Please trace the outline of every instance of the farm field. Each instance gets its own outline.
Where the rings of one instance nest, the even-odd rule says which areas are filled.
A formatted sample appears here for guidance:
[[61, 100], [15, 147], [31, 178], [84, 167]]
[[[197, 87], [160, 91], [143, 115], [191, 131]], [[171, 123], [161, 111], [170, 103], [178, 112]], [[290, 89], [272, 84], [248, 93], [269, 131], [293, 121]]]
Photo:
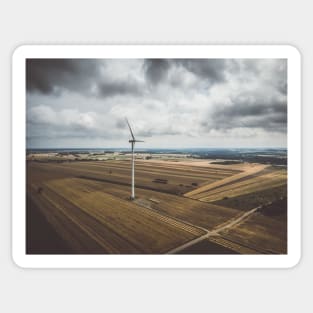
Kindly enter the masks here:
[[[52, 181], [48, 184], [42, 185], [43, 191], [33, 201], [41, 208], [46, 208], [43, 212], [46, 218], [55, 228], [60, 236], [64, 238], [67, 243], [72, 246], [74, 251], [89, 253], [149, 253], [164, 252], [176, 245], [192, 239], [197, 236], [203, 234], [202, 230], [193, 227], [169, 218], [161, 216], [155, 212], [146, 210], [134, 203], [123, 200], [103, 192], [88, 190], [82, 195], [80, 189], [73, 184], [69, 188], [67, 179], [59, 181]], [[67, 227], [61, 227], [65, 223]]]
[[264, 169], [251, 173], [244, 172], [214, 183], [209, 183], [185, 194], [186, 196], [206, 202], [216, 202], [220, 200], [224, 200], [254, 193], [262, 192], [266, 190], [271, 190], [282, 186], [286, 186], [287, 182], [287, 172], [285, 169], [265, 168]]
[[[211, 202], [212, 203], [219, 205], [242, 210], [248, 210], [258, 206], [258, 205], [276, 201], [282, 198], [285, 199], [287, 198], [287, 181], [283, 185], [276, 187], [266, 189], [259, 191], [248, 193], [249, 194], [238, 195], [234, 197], [228, 197], [224, 199]], [[284, 208], [286, 209], [288, 205], [284, 204]]]
[[[196, 225], [208, 229], [212, 229], [216, 226], [225, 222], [232, 218], [241, 214], [241, 211], [234, 209], [212, 204], [205, 203], [175, 195], [138, 188], [136, 191], [137, 199], [133, 203], [147, 209], [152, 210], [162, 215], [185, 221], [187, 223]], [[53, 180], [45, 184], [48, 188], [53, 188], [56, 192], [67, 193], [63, 196], [72, 201], [84, 201], [87, 197], [86, 193], [94, 192], [96, 191], [100, 194], [106, 194], [129, 203], [129, 187], [124, 185], [119, 188], [106, 182], [95, 180], [76, 178], [68, 178], [70, 179]]]
[[[209, 182], [200, 186], [189, 192], [185, 193], [185, 196], [196, 199], [202, 197], [202, 195], [216, 189], [231, 185], [235, 183], [249, 178], [254, 177], [260, 172], [267, 168], [267, 166], [262, 164], [252, 164], [248, 166], [244, 164], [239, 166], [241, 170], [236, 173], [227, 177], [226, 177], [214, 182]], [[221, 165], [211, 165], [210, 163], [210, 167], [214, 166], [215, 167], [221, 167]], [[237, 165], [232, 166], [226, 166], [232, 168], [237, 167]]]
[[[136, 187], [151, 190], [155, 190], [173, 194], [182, 194], [189, 190], [193, 189], [199, 185], [211, 183], [224, 178], [238, 172], [238, 170], [201, 167], [194, 168], [193, 166], [151, 163], [146, 161], [136, 161]], [[129, 185], [130, 181], [130, 172], [131, 170], [129, 161], [77, 162], [64, 162], [60, 163], [52, 162], [30, 162], [29, 171], [33, 167], [39, 168], [44, 176], [46, 172], [50, 176], [52, 170], [55, 174], [61, 177], [79, 177], [89, 179], [97, 179], [114, 184], [125, 185]]]
[[265, 254], [283, 254], [287, 253], [287, 232], [286, 221], [282, 220], [278, 220], [262, 215], [264, 214], [257, 213], [246, 221], [241, 224], [230, 229], [226, 231], [221, 232], [221, 236], [226, 239], [233, 241], [240, 245], [250, 248]]
[[[283, 198], [286, 185], [286, 170], [278, 170], [262, 164], [229, 164], [223, 165], [202, 161], [184, 160], [179, 162], [159, 160], [136, 160], [136, 199], [130, 202], [130, 173], [131, 169], [129, 160], [81, 161], [39, 161], [27, 161], [27, 253], [76, 254], [161, 254], [165, 253], [190, 254], [225, 254], [286, 253], [286, 229], [287, 219], [280, 216], [282, 210], [265, 207], [255, 210], [258, 205]], [[287, 203], [280, 203], [280, 207], [286, 207]], [[276, 190], [274, 197], [269, 190]], [[258, 193], [264, 196], [256, 199]]]

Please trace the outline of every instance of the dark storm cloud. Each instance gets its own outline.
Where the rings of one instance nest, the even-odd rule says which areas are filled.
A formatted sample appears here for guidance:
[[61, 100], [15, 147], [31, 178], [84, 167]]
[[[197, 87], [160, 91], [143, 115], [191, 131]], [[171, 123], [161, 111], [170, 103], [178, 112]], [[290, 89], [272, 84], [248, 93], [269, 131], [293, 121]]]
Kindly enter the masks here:
[[245, 96], [240, 95], [237, 97], [232, 97], [231, 102], [233, 103], [229, 106], [225, 106], [220, 112], [218, 108], [216, 113], [215, 111], [214, 117], [217, 114], [221, 114], [226, 117], [239, 116], [243, 117], [247, 116], [262, 115], [280, 113], [287, 114], [287, 105], [286, 100], [279, 100], [275, 98], [271, 98], [267, 99], [264, 94], [264, 96], [249, 95]]
[[157, 84], [165, 79], [171, 66], [170, 60], [164, 59], [146, 59], [144, 63], [144, 68], [146, 79], [151, 83]]
[[77, 92], [84, 95], [99, 97], [111, 97], [117, 95], [134, 94], [132, 95], [140, 94], [141, 89], [138, 84], [134, 79], [116, 80], [111, 78], [108, 72], [106, 77], [102, 74], [105, 72], [105, 64], [94, 59], [28, 59], [26, 65], [26, 86], [28, 92], [35, 92], [48, 95], [52, 94], [56, 95], [60, 94], [64, 91], [68, 91]]
[[287, 125], [287, 61], [284, 59], [235, 59], [228, 60], [227, 67], [229, 77], [229, 82], [234, 83], [241, 88], [225, 98], [225, 102], [215, 103], [206, 120], [202, 121], [202, 126], [208, 130], [214, 129], [217, 130], [230, 130], [234, 128], [259, 128], [269, 132], [275, 132], [286, 133]]
[[98, 84], [94, 91], [99, 97], [109, 97], [117, 95], [139, 95], [144, 92], [143, 91], [143, 90], [137, 82], [130, 80], [126, 81], [113, 81], [111, 82], [107, 81], [98, 83]]
[[247, 128], [261, 128], [267, 131], [282, 132], [286, 132], [287, 122], [287, 103], [285, 99], [267, 98], [260, 95], [258, 96], [253, 95], [245, 96], [241, 95], [232, 99], [230, 104], [216, 106], [211, 114], [209, 122], [205, 121], [202, 124], [205, 128], [210, 129], [214, 128], [219, 130], [236, 128], [240, 127]]
[[178, 59], [174, 61], [177, 65], [185, 67], [184, 68], [188, 71], [203, 79], [205, 79], [212, 83], [222, 82], [225, 80], [226, 60], [224, 59]]
[[[59, 95], [66, 91], [75, 92], [87, 96], [104, 97], [112, 97], [118, 95], [132, 95], [137, 96], [143, 94], [147, 83], [152, 84], [167, 83], [167, 79], [172, 68], [182, 68], [186, 71], [192, 73], [196, 78], [207, 82], [211, 85], [222, 82], [225, 80], [226, 61], [222, 59], [149, 59], [143, 60], [143, 80], [139, 83], [140, 77], [128, 77], [127, 71], [123, 76], [118, 79], [114, 76], [116, 73], [106, 67], [106, 63], [110, 63], [110, 60], [82, 59], [27, 59], [26, 64], [26, 85], [28, 93], [37, 93], [47, 95]], [[171, 78], [176, 82], [176, 87], [180, 87], [184, 74], [181, 73]]]
[[47, 94], [56, 93], [66, 89], [77, 91], [89, 89], [93, 81], [99, 78], [100, 70], [97, 60], [87, 59], [84, 60], [80, 59], [27, 59], [26, 64], [26, 81], [27, 91], [31, 92], [36, 91], [40, 93]]
[[[198, 78], [206, 81], [212, 84], [221, 82], [225, 81], [226, 60], [222, 59], [145, 59], [144, 66], [145, 76], [148, 82], [155, 84], [157, 84], [161, 82], [165, 83], [169, 73], [169, 71], [175, 67], [179, 67], [193, 74]], [[179, 77], [175, 77], [176, 84], [179, 81]]]
[[[163, 136], [175, 136], [175, 144], [183, 146], [188, 141], [190, 146], [196, 145], [205, 146], [211, 137], [234, 138], [236, 145], [238, 138], [248, 136], [269, 142], [274, 142], [275, 138], [286, 138], [287, 118], [287, 60], [269, 59], [115, 59], [110, 60], [90, 59], [32, 59], [27, 61], [27, 130], [28, 138], [39, 138], [37, 144], [46, 145], [44, 138], [50, 138], [52, 143], [67, 143], [66, 138], [80, 138], [85, 145], [99, 145], [99, 141], [90, 138], [106, 138], [104, 145], [119, 144], [115, 141], [129, 136], [124, 116], [128, 117], [134, 128], [137, 136], [142, 139], [149, 136], [148, 144], [152, 146], [164, 143]], [[212, 144], [220, 144], [217, 138]]]

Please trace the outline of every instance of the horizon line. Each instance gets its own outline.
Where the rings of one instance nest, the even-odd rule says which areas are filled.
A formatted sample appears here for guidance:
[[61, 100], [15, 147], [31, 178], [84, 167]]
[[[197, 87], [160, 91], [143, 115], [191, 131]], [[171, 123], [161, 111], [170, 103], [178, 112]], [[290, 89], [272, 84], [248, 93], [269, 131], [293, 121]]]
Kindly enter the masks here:
[[[142, 150], [161, 149], [169, 150], [192, 149], [287, 149], [287, 147], [275, 146], [246, 146], [236, 147], [230, 146], [226, 147], [227, 146], [223, 147], [176, 147], [172, 148], [168, 147], [156, 147], [138, 148], [135, 150]], [[50, 149], [50, 150], [65, 149], [70, 150], [68, 149], [72, 149], [79, 150], [77, 149], [86, 150], [95, 150], [116, 149], [132, 149], [129, 147], [26, 147], [26, 150], [45, 149], [45, 150]]]

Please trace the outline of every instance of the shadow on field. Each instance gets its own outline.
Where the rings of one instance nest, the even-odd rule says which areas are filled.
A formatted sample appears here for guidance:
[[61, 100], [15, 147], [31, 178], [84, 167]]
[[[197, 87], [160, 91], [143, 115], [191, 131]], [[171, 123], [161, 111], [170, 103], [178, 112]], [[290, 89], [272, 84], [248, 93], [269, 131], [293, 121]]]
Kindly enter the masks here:
[[57, 234], [53, 228], [48, 222], [33, 202], [27, 197], [26, 216], [26, 254], [72, 254], [74, 253], [69, 246], [67, 246], [63, 239]]

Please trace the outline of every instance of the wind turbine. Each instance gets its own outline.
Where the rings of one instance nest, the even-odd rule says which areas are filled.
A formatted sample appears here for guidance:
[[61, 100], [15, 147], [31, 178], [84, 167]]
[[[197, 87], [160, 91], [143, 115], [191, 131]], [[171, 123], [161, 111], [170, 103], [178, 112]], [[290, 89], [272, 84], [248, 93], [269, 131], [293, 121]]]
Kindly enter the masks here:
[[134, 200], [135, 198], [135, 176], [135, 160], [134, 151], [135, 143], [138, 142], [143, 142], [145, 141], [137, 140], [136, 140], [133, 133], [130, 125], [127, 118], [125, 118], [129, 128], [132, 139], [129, 140], [130, 144], [131, 142], [132, 156], [132, 179], [131, 196], [131, 200]]

